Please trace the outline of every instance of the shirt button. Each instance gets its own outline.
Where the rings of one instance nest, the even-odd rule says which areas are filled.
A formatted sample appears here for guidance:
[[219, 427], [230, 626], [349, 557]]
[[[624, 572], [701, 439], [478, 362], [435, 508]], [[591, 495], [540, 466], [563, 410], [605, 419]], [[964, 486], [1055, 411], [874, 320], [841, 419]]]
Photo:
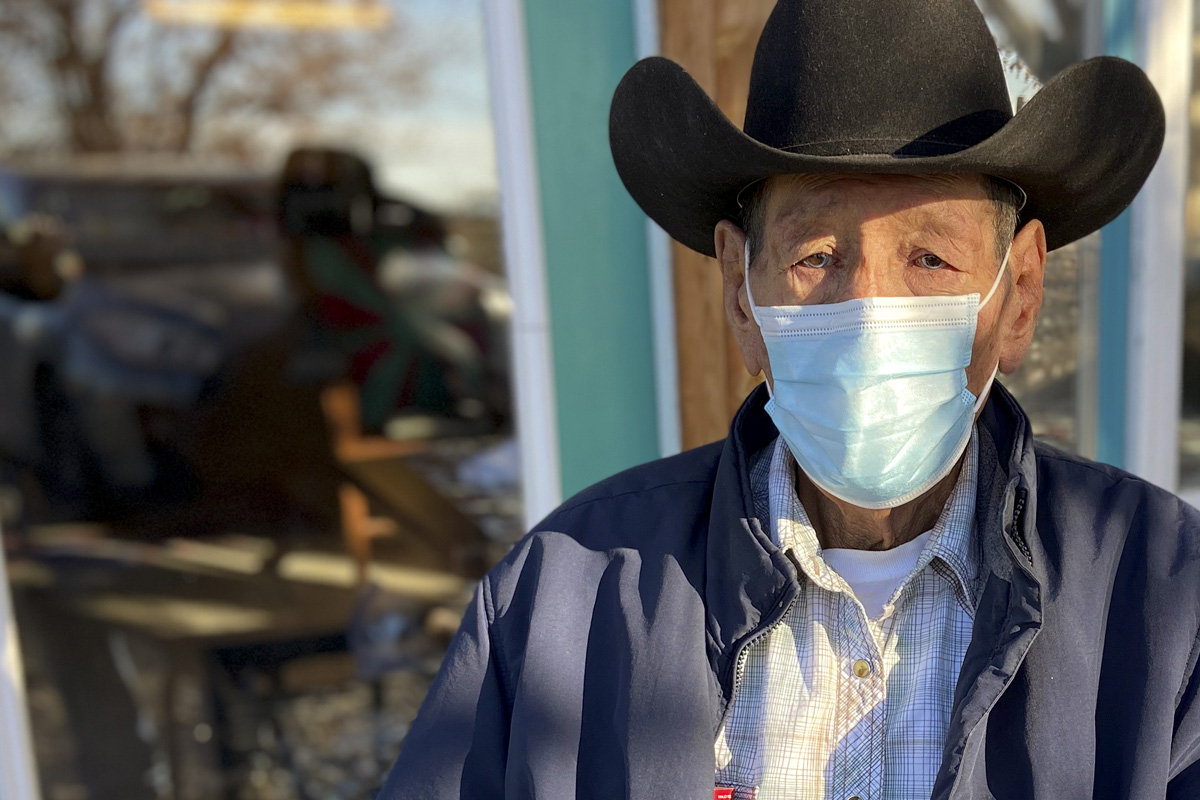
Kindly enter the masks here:
[[862, 798], [861, 797], [857, 795], [853, 795], [848, 798], [848, 800], [862, 800]]
[[[866, 678], [871, 672], [871, 666], [867, 661], [859, 659], [853, 662], [852, 667], [852, 671], [855, 676], [859, 678]], [[850, 800], [862, 800], [856, 796], [848, 799]]]

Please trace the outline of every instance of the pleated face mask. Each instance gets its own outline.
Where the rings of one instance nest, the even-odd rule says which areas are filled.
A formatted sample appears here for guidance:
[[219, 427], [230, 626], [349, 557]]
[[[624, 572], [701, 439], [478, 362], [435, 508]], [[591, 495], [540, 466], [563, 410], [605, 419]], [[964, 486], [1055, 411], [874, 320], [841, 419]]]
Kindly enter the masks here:
[[978, 398], [967, 389], [966, 367], [970, 364], [979, 310], [991, 299], [1007, 266], [1008, 252], [987, 295], [937, 296], [856, 299], [834, 304], [755, 307], [749, 283], [749, 243], [744, 256], [748, 301], [765, 343], [773, 380], [766, 409], [805, 475], [829, 494], [862, 508], [893, 508], [921, 496], [949, 473], [967, 446], [976, 412], [981, 408], [998, 370], [998, 364]]

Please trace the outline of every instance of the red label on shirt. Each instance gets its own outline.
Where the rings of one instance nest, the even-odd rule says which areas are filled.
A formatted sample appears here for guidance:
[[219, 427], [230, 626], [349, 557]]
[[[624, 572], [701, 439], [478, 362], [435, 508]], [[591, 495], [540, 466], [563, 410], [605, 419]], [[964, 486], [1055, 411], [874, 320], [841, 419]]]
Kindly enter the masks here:
[[715, 787], [713, 795], [713, 800], [734, 800], [734, 789], [730, 787]]

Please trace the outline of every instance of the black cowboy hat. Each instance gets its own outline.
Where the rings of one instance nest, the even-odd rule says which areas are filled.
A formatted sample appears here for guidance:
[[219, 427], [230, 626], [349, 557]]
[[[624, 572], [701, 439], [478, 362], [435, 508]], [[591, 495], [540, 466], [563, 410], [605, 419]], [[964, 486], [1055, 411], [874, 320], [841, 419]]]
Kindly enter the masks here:
[[1069, 243], [1108, 223], [1130, 204], [1158, 158], [1165, 133], [1164, 111], [1156, 91], [1139, 67], [1118, 58], [1098, 57], [1075, 64], [1054, 77], [1014, 116], [997, 48], [973, 0], [779, 0], [756, 46], [744, 130], [738, 130], [680, 66], [665, 58], [645, 58], [629, 70], [616, 89], [610, 113], [610, 142], [617, 169], [629, 192], [647, 214], [676, 239], [702, 254], [714, 255], [713, 229], [720, 219], [741, 220], [738, 192], [760, 179], [784, 173], [977, 173], [995, 176], [1019, 186], [1028, 196], [1021, 218], [1041, 220], [1051, 250]]

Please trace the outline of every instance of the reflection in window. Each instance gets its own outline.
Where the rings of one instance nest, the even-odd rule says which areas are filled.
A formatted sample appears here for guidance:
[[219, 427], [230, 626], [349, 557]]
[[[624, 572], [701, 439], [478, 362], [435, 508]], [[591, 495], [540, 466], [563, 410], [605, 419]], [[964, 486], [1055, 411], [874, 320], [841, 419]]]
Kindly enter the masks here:
[[23, 655], [36, 765], [45, 800], [356, 800], [372, 795], [394, 758], [478, 578], [522, 532], [520, 493], [508, 378], [508, 297], [496, 220], [498, 201], [479, 0], [307, 0], [277, 3], [158, 0], [0, 1], [0, 109], [0, 224], [0, 526]]
[[[1191, 147], [1185, 208], [1185, 292], [1181, 419], [1180, 424], [1180, 486], [1193, 489], [1200, 485], [1200, 112], [1200, 86], [1196, 82], [1200, 60], [1193, 62], [1193, 86], [1191, 98]], [[1196, 11], [1200, 15], [1200, 3]]]
[[[1094, 384], [1095, 357], [1094, 346], [1099, 233], [1050, 253], [1046, 264], [1044, 301], [1037, 331], [1023, 365], [1013, 374], [1000, 379], [1012, 391], [1030, 417], [1036, 436], [1056, 446], [1088, 455], [1094, 454], [1095, 397]], [[1086, 0], [977, 0], [1000, 47], [1019, 55], [1019, 61], [1005, 58], [1010, 94], [1017, 109], [1031, 97], [1038, 81], [1044, 83], [1064, 68], [1084, 58], [1084, 43]]]

